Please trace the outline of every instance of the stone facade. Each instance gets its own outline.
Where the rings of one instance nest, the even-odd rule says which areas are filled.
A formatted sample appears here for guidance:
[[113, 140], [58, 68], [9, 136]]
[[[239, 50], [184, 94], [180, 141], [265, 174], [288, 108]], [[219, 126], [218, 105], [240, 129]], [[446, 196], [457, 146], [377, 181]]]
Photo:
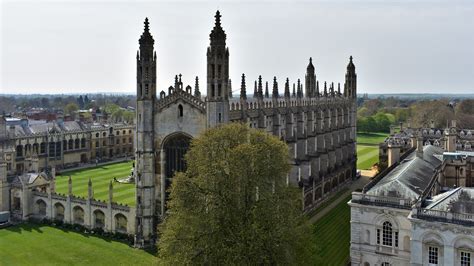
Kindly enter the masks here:
[[[473, 168], [474, 154], [463, 150], [448, 151], [451, 147], [446, 140], [444, 148], [424, 140], [423, 131], [411, 133], [410, 147], [387, 168], [379, 174], [360, 192], [353, 192], [349, 204], [351, 208], [351, 265], [473, 265], [474, 245], [474, 189], [464, 175], [460, 175], [461, 169]], [[406, 145], [400, 140], [388, 139], [388, 150]], [[448, 139], [455, 130], [451, 128], [444, 131]]]
[[21, 119], [19, 124], [10, 123], [2, 117], [0, 121], [0, 145], [4, 146], [5, 159], [7, 166], [7, 174], [11, 176], [18, 175], [28, 172], [40, 172], [53, 167], [58, 170], [78, 166], [85, 163], [92, 163], [134, 156], [134, 137], [135, 125], [120, 123], [113, 124], [85, 123], [78, 121], [64, 121], [60, 119], [54, 122], [32, 121]]
[[72, 195], [72, 180], [69, 178], [68, 195], [56, 193], [55, 188], [55, 168], [53, 168], [50, 174], [34, 172], [24, 173], [20, 175], [8, 176], [3, 149], [0, 149], [0, 212], [6, 211], [10, 212], [10, 221], [18, 222], [33, 219], [39, 220], [46, 219], [72, 224], [78, 224], [90, 229], [94, 229], [99, 228], [108, 232], [116, 232], [135, 235], [135, 208], [123, 205], [113, 202], [113, 189], [111, 181], [109, 188], [109, 197], [108, 201], [102, 201], [94, 199], [93, 194], [92, 183], [89, 179], [88, 190], [88, 197], [83, 198]]
[[150, 33], [148, 19], [145, 20], [145, 29], [139, 41], [140, 48], [137, 54], [137, 121], [136, 174], [137, 197], [136, 226], [136, 245], [140, 247], [154, 242], [157, 222], [165, 213], [168, 187], [174, 172], [185, 170], [184, 155], [192, 138], [196, 137], [207, 128], [231, 122], [244, 123], [277, 136], [289, 145], [292, 168], [287, 178], [288, 184], [299, 186], [302, 192], [303, 209], [307, 210], [312, 208], [328, 195], [351, 181], [355, 177], [356, 167], [356, 89], [357, 77], [351, 56], [347, 69], [343, 88], [325, 82], [321, 90], [317, 81], [314, 66], [311, 59], [307, 67], [304, 84], [299, 80], [293, 86], [293, 93], [290, 92], [290, 83], [288, 79], [284, 83], [284, 94], [280, 94], [277, 78], [273, 77], [272, 88], [259, 76], [255, 83], [253, 97], [247, 94], [246, 76], [242, 75], [239, 97], [233, 97], [229, 71], [230, 53], [226, 43], [226, 35], [221, 24], [221, 14], [216, 12], [215, 23], [210, 35], [210, 45], [207, 50], [207, 72], [206, 97], [201, 97], [198, 77], [194, 86], [184, 86], [180, 74], [175, 77], [174, 85], [157, 93], [156, 74], [158, 57], [154, 49], [154, 40]]

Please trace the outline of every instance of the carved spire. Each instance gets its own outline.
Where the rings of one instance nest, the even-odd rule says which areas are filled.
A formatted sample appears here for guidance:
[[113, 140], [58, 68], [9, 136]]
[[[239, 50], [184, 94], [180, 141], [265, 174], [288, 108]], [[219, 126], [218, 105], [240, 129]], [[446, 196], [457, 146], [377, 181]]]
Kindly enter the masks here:
[[144, 31], [144, 32], [148, 32], [149, 34], [149, 22], [147, 16], [145, 19], [144, 26], [145, 24]]
[[357, 76], [355, 70], [355, 66], [353, 62], [353, 58], [354, 57], [350, 56], [350, 61], [348, 65], [347, 66], [347, 70], [345, 80], [344, 89], [344, 93], [345, 97], [347, 97], [355, 99], [357, 96]]
[[226, 42], [226, 35], [221, 25], [221, 15], [218, 9], [215, 16], [215, 25], [210, 35], [211, 46], [221, 45], [225, 46]]
[[291, 94], [290, 96], [290, 91], [289, 78], [287, 78], [285, 84], [284, 94], [285, 98], [290, 98]]
[[258, 82], [258, 96], [259, 98], [263, 98], [263, 90], [262, 83], [262, 79], [261, 75], [259, 75]]
[[295, 83], [293, 83], [293, 88], [292, 97], [296, 97], [296, 92]]
[[175, 75], [175, 84], [174, 89], [177, 90], [179, 89], [179, 82], [178, 75]]
[[248, 99], [247, 98], [246, 91], [246, 89], [245, 74], [242, 74], [241, 87], [240, 98], [244, 100]]
[[309, 63], [307, 67], [307, 70], [308, 72], [313, 71], [314, 73], [314, 65], [312, 63], [312, 57], [309, 58]]
[[233, 98], [232, 87], [231, 79], [229, 79], [228, 82], [229, 98]]
[[[147, 17], [146, 16], [144, 23], [144, 32], [143, 32], [139, 41], [140, 46], [145, 45], [151, 45], [151, 47], [154, 43], [153, 37], [152, 36], [149, 31], [149, 22]], [[151, 53], [150, 56], [152, 55]]]
[[328, 95], [327, 88], [327, 83], [325, 80], [324, 85], [324, 96], [326, 97]]
[[277, 98], [279, 97], [278, 86], [276, 75], [273, 80], [273, 84], [272, 97]]
[[199, 90], [199, 80], [198, 76], [196, 76], [195, 81], [195, 85], [194, 96], [198, 98], [202, 97], [201, 96], [201, 94]]
[[347, 67], [348, 72], [355, 72], [355, 65], [353, 63], [353, 59], [352, 54], [349, 59], [350, 59], [350, 61]]
[[301, 98], [303, 97], [302, 93], [303, 95], [302, 90], [302, 86], [299, 78], [297, 81], [297, 97]]
[[338, 84], [338, 94], [340, 97], [341, 93], [341, 87], [339, 82]]

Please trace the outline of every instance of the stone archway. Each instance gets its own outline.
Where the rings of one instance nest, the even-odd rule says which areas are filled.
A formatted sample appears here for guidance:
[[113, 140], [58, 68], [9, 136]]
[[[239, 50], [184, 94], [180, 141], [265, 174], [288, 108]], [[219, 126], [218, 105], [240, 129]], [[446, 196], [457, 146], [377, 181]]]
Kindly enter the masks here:
[[59, 202], [54, 205], [54, 219], [59, 221], [63, 221], [64, 219], [64, 214], [65, 210], [64, 206], [60, 203]]
[[161, 158], [161, 209], [162, 215], [166, 208], [166, 202], [169, 197], [168, 189], [172, 182], [172, 178], [176, 172], [182, 172], [186, 170], [186, 163], [184, 157], [189, 148], [192, 137], [185, 133], [181, 132], [177, 132], [168, 136], [164, 139], [162, 143]]
[[37, 209], [37, 213], [40, 217], [44, 217], [46, 216], [46, 212], [47, 206], [44, 200], [40, 199], [36, 201]]
[[105, 215], [102, 211], [97, 209], [93, 213], [94, 220], [93, 221], [93, 227], [96, 228], [102, 228], [102, 230], [105, 226]]

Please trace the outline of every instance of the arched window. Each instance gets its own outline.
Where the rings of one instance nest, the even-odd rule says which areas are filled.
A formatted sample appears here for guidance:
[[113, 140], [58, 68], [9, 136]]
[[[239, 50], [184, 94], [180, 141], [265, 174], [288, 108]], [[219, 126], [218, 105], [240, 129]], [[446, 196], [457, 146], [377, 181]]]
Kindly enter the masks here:
[[57, 203], [53, 206], [55, 206], [55, 214], [54, 216], [56, 220], [58, 220], [62, 221], [64, 218], [64, 210], [65, 210], [64, 206], [60, 203]]
[[392, 246], [393, 241], [392, 234], [392, 224], [389, 222], [387, 221], [383, 223], [382, 232], [382, 245], [388, 246]]
[[178, 106], [178, 117], [183, 117], [183, 107], [180, 103]]
[[16, 148], [16, 156], [18, 157], [22, 157], [23, 155], [23, 147], [22, 145], [18, 145]]
[[387, 262], [384, 262], [380, 265], [383, 266], [391, 266], [391, 264]]
[[123, 233], [127, 232], [127, 219], [124, 215], [119, 213], [120, 214], [115, 215], [115, 230], [119, 232], [123, 232]]
[[37, 201], [38, 214], [41, 216], [45, 216], [46, 214], [46, 203], [42, 200], [41, 199]]
[[75, 149], [79, 149], [79, 143], [80, 143], [79, 139], [75, 139], [74, 142], [75, 145], [74, 146]]
[[105, 224], [105, 217], [104, 213], [100, 210], [96, 210], [93, 212], [94, 218], [94, 227], [97, 228], [104, 228]]
[[86, 140], [87, 139], [83, 138], [81, 140], [81, 148], [86, 148]]
[[73, 209], [73, 223], [78, 224], [83, 224], [84, 222], [84, 212], [82, 208], [78, 206], [75, 206]]

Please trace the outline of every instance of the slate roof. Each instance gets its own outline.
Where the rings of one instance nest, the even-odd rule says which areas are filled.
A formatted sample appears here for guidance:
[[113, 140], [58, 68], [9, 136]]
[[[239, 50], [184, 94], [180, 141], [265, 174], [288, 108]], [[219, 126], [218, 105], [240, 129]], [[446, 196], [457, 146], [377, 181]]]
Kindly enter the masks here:
[[423, 158], [419, 158], [416, 154], [416, 151], [411, 153], [410, 155], [384, 177], [367, 192], [368, 195], [394, 197], [415, 200], [421, 195], [430, 182], [435, 172], [436, 168], [440, 166], [442, 161], [434, 155], [439, 155], [443, 153], [442, 149], [438, 147], [429, 145], [423, 147]]
[[443, 193], [438, 195], [434, 196], [431, 202], [425, 209], [430, 210], [444, 211], [456, 213], [461, 213], [474, 214], [474, 188], [467, 188], [461, 187]]

